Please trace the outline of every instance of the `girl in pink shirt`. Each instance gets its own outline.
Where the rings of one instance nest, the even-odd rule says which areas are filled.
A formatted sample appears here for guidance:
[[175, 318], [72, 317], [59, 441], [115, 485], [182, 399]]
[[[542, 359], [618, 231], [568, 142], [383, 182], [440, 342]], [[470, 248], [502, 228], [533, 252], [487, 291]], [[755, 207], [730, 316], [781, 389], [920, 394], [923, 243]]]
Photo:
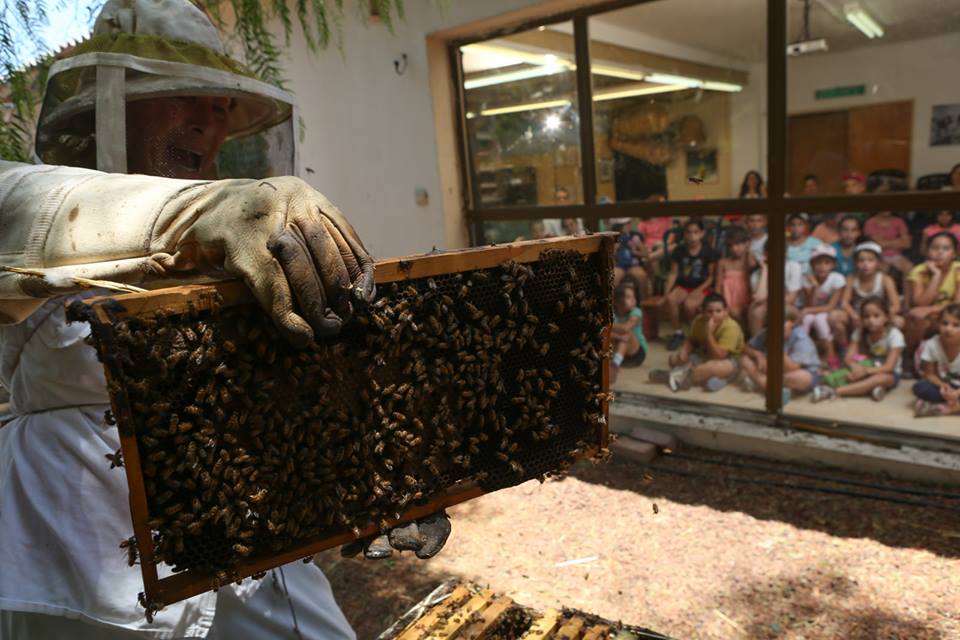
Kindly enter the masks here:
[[923, 229], [921, 244], [921, 253], [925, 255], [930, 238], [937, 233], [944, 232], [950, 233], [960, 241], [960, 223], [955, 222], [953, 210], [942, 210], [937, 213], [935, 222]]
[[903, 251], [909, 249], [911, 245], [911, 237], [905, 222], [890, 211], [884, 211], [878, 213], [866, 221], [864, 228], [865, 235], [880, 245], [882, 249], [882, 258], [885, 263], [895, 268], [902, 273], [908, 273], [913, 268], [913, 264], [903, 255]]

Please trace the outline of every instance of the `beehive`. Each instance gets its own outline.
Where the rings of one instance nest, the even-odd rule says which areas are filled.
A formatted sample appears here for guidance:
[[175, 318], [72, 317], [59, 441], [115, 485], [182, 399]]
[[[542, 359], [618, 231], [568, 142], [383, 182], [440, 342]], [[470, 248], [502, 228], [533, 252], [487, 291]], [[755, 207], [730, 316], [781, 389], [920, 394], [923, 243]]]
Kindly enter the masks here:
[[669, 640], [666, 636], [650, 630], [604, 619], [598, 616], [569, 608], [559, 610], [551, 609], [541, 612], [514, 602], [511, 598], [473, 584], [450, 581], [441, 585], [379, 636], [377, 640]]
[[[579, 457], [603, 455], [607, 447], [605, 362], [611, 316], [612, 237], [600, 235], [585, 238], [523, 243], [388, 261], [377, 265], [378, 298], [368, 308], [358, 309], [338, 337], [297, 349], [285, 343], [239, 282], [194, 286], [83, 301], [70, 314], [89, 320], [106, 375], [123, 449], [110, 462], [122, 461], [128, 478], [135, 536], [123, 544], [139, 558], [144, 576], [143, 602], [150, 612], [170, 603], [489, 492], [563, 469]], [[175, 573], [160, 580], [156, 565], [167, 564]]]

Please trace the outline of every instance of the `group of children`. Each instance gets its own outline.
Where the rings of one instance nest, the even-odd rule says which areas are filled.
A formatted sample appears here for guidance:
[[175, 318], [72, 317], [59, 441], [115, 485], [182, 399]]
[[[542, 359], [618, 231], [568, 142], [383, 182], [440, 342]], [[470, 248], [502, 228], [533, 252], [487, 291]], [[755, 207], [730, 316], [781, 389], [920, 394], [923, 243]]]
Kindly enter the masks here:
[[[868, 396], [880, 402], [905, 374], [918, 379], [914, 386], [916, 416], [960, 413], [960, 267], [957, 254], [960, 229], [951, 212], [941, 212], [923, 232], [921, 246], [925, 260], [915, 265], [907, 259], [898, 217], [884, 211], [863, 223], [858, 215], [828, 216], [813, 228], [807, 214], [792, 214], [787, 221], [787, 260], [785, 266], [784, 401], [806, 392], [814, 403], [839, 397]], [[697, 385], [713, 392], [738, 379], [745, 390], [762, 390], [766, 383], [766, 325], [768, 294], [767, 235], [765, 215], [729, 218], [709, 231], [722, 252], [709, 242], [703, 221], [692, 218], [682, 223], [682, 234], [660, 234], [658, 263], [641, 259], [627, 266], [619, 254], [615, 303], [613, 379], [620, 367], [641, 365], [647, 350], [639, 301], [653, 289], [650, 273], [663, 275], [662, 314], [674, 330], [667, 342], [670, 370], [651, 370], [650, 379], [678, 391]], [[624, 242], [645, 244], [642, 255], [654, 254], [642, 234], [627, 232]]]

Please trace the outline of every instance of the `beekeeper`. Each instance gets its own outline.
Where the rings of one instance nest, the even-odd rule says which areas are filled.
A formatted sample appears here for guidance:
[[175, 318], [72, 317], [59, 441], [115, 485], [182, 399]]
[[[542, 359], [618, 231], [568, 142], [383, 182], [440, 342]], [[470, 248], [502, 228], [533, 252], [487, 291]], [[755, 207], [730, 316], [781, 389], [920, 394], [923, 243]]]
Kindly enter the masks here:
[[[0, 429], [0, 638], [354, 638], [319, 568], [298, 562], [268, 574], [263, 580], [234, 585], [167, 607], [149, 624], [135, 601], [143, 585], [139, 567], [128, 567], [118, 543], [132, 534], [125, 475], [109, 468], [103, 455], [119, 448], [118, 430], [103, 423], [108, 400], [102, 368], [85, 340], [89, 327], [65, 322], [64, 302], [81, 294], [76, 277], [150, 286], [164, 280], [204, 277], [242, 277], [285, 337], [297, 344], [337, 332], [350, 316], [353, 304], [374, 295], [373, 262], [350, 223], [324, 196], [296, 177], [273, 177], [296, 173], [295, 109], [288, 94], [259, 80], [226, 55], [213, 25], [189, 0], [109, 0], [96, 20], [93, 37], [51, 68], [37, 130], [36, 153], [42, 164], [28, 165], [0, 161], [0, 266], [28, 270], [0, 272], [0, 382], [10, 391], [13, 420]], [[443, 516], [405, 529], [423, 557], [439, 551], [450, 529]], [[391, 553], [383, 538], [365, 548], [370, 558]]]

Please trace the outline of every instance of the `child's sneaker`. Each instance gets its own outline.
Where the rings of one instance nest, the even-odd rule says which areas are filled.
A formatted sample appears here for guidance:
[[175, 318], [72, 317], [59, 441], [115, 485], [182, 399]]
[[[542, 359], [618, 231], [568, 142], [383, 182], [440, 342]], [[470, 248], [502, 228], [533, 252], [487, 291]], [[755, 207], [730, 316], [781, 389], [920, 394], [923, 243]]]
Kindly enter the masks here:
[[680, 367], [675, 368], [670, 372], [668, 384], [672, 392], [685, 391], [690, 389], [692, 385], [692, 367], [685, 365]]
[[722, 389], [728, 384], [728, 380], [724, 378], [716, 377], [710, 377], [704, 384], [704, 389], [709, 392], [716, 392]]
[[811, 403], [818, 403], [825, 400], [835, 399], [837, 396], [835, 389], [825, 385], [819, 385], [812, 390], [811, 397]]
[[744, 375], [744, 376], [741, 382], [741, 388], [744, 392], [751, 393], [758, 392], [759, 390], [758, 385], [748, 376]]
[[683, 344], [685, 340], [684, 332], [680, 331], [676, 331], [670, 338], [667, 344], [668, 351], [674, 351], [680, 348]]
[[879, 402], [883, 400], [887, 394], [887, 390], [883, 386], [879, 385], [873, 388], [870, 393], [871, 398], [875, 401]]
[[668, 384], [670, 376], [670, 371], [666, 369], [651, 369], [648, 374], [648, 378], [649, 382], [659, 384]]
[[924, 400], [917, 400], [914, 407], [914, 413], [915, 417], [929, 417], [942, 415], [943, 412], [940, 404]]

